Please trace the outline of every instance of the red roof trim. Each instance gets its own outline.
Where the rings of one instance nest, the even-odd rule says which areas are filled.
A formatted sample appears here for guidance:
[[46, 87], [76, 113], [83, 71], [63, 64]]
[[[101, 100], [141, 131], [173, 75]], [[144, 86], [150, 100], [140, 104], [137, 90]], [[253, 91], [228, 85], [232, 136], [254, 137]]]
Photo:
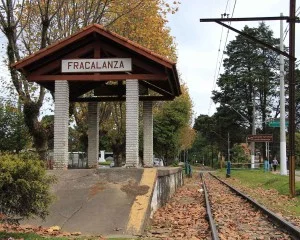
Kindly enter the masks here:
[[45, 48], [40, 50], [29, 56], [28, 56], [21, 60], [11, 65], [17, 69], [20, 69], [54, 52], [91, 33], [96, 32], [124, 46], [133, 50], [146, 57], [158, 62], [166, 67], [171, 68], [175, 63], [164, 57], [160, 55], [155, 53], [144, 47], [113, 32], [107, 30], [102, 26], [98, 24], [92, 24], [82, 29], [76, 33]]

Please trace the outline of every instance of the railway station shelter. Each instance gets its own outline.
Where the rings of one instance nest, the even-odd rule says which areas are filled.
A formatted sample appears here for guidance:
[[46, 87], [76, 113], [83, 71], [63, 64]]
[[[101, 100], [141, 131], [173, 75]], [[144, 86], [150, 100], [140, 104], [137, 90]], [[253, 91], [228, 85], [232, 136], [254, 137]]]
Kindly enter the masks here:
[[54, 169], [66, 169], [68, 165], [68, 144], [69, 106], [70, 102], [88, 102], [88, 167], [97, 167], [99, 152], [99, 102], [116, 101], [126, 101], [126, 167], [137, 167], [139, 162], [139, 101], [143, 101], [143, 131], [144, 135], [143, 158], [145, 166], [152, 166], [153, 156], [153, 120], [152, 109], [153, 101], [161, 101], [172, 100], [181, 94], [179, 81], [175, 63], [115, 33], [109, 31], [97, 24], [91, 24], [80, 31], [21, 60], [12, 66], [24, 74], [28, 81], [35, 82], [54, 93], [55, 108], [54, 113]]

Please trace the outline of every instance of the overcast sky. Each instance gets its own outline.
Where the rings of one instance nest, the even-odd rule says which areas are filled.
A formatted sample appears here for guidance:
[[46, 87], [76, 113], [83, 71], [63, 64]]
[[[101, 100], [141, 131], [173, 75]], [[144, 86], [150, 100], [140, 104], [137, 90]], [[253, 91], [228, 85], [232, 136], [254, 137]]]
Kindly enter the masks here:
[[[174, 15], [169, 16], [169, 26], [178, 46], [178, 57], [177, 68], [181, 75], [184, 81], [188, 85], [190, 94], [193, 100], [195, 117], [201, 114], [207, 114], [212, 115], [215, 111], [216, 107], [210, 99], [215, 79], [218, 73], [227, 33], [227, 29], [223, 28], [223, 32], [218, 62], [218, 51], [221, 39], [222, 27], [215, 23], [200, 23], [199, 18], [219, 18], [226, 8], [227, 0], [181, 0], [181, 4], [178, 12]], [[233, 17], [256, 17], [279, 16], [282, 11], [284, 16], [289, 16], [289, 0], [237, 0], [236, 3]], [[266, 22], [274, 32], [274, 37], [280, 37], [280, 25], [279, 21]], [[246, 25], [253, 27], [257, 27], [259, 22], [233, 22], [232, 26], [240, 30]], [[227, 12], [231, 16], [234, 6], [235, 0], [228, 0]], [[229, 31], [228, 41], [235, 39], [235, 32]], [[296, 27], [296, 43], [299, 35], [299, 24]], [[299, 57], [298, 50], [297, 43], [296, 46], [296, 57]], [[288, 46], [288, 35], [284, 43]], [[288, 23], [284, 22], [284, 31]], [[298, 1], [296, 9], [300, 6]], [[209, 109], [210, 103], [212, 108]]]
[[[169, 16], [169, 26], [178, 46], [178, 59], [177, 68], [184, 81], [188, 85], [190, 94], [192, 98], [194, 106], [194, 118], [200, 114], [207, 114], [212, 115], [215, 111], [216, 107], [210, 98], [211, 92], [214, 88], [215, 82], [218, 76], [218, 73], [222, 73], [222, 69], [219, 71], [222, 55], [227, 34], [227, 29], [223, 27], [223, 35], [221, 26], [215, 23], [200, 23], [199, 18], [219, 18], [224, 13], [227, 5], [226, 13], [231, 15], [235, 4], [234, 17], [252, 17], [279, 16], [281, 12], [286, 16], [289, 15], [289, 0], [236, 0], [236, 5], [234, 0], [181, 0], [179, 11], [175, 14]], [[259, 22], [233, 22], [232, 26], [240, 30], [246, 25], [257, 27]], [[274, 21], [270, 22], [266, 22], [274, 32], [274, 36], [279, 38], [279, 21]], [[0, 65], [0, 76], [7, 78], [6, 68]], [[235, 33], [229, 30], [228, 41], [234, 39]], [[300, 25], [296, 25], [296, 43], [299, 35]], [[299, 57], [299, 49], [296, 45], [296, 57]], [[0, 95], [4, 95], [5, 90], [2, 88]], [[288, 45], [288, 35], [284, 44]], [[296, 9], [300, 6], [299, 0], [298, 1]], [[284, 22], [284, 30], [288, 24]], [[2, 47], [1, 54], [5, 53]], [[3, 42], [3, 37], [1, 37], [0, 42]], [[220, 52], [218, 50], [220, 45]]]

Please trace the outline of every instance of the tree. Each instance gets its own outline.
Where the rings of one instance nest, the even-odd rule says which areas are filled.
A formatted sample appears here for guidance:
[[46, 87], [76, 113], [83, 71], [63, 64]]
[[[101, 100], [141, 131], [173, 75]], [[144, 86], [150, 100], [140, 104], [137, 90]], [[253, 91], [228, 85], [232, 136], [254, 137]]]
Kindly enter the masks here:
[[[155, 155], [165, 158], [167, 164], [171, 164], [174, 160], [183, 145], [184, 139], [180, 138], [180, 133], [189, 126], [191, 122], [192, 112], [192, 103], [188, 93], [188, 88], [184, 85], [182, 85], [182, 95], [178, 97], [173, 101], [163, 103], [160, 107], [156, 106], [154, 109], [154, 139], [153, 137]], [[194, 139], [192, 139], [187, 145], [186, 147], [189, 148]]]
[[232, 153], [231, 158], [232, 162], [242, 163], [246, 163], [249, 162], [250, 154], [249, 147], [248, 149], [246, 145], [237, 144], [234, 144], [231, 151], [232, 151]]
[[[278, 108], [278, 95], [277, 88], [279, 83], [278, 78], [278, 68], [279, 66], [277, 53], [250, 41], [239, 34], [235, 40], [231, 41], [228, 45], [225, 52], [228, 57], [224, 61], [224, 66], [225, 72], [220, 77], [217, 82], [220, 89], [213, 92], [213, 101], [220, 104], [220, 112], [224, 108], [228, 110], [228, 106], [224, 104], [229, 104], [234, 109], [245, 117], [241, 117], [231, 111], [236, 117], [236, 123], [251, 130], [250, 124], [253, 117], [253, 103], [256, 107], [255, 116], [256, 114], [256, 121], [261, 123], [257, 127], [262, 129], [262, 133], [266, 133], [266, 120], [270, 118], [273, 110]], [[273, 37], [273, 32], [264, 23], [260, 23], [257, 28], [244, 27], [243, 32], [248, 34], [274, 46], [278, 45], [279, 40]]]
[[[229, 113], [228, 109], [221, 108], [212, 116], [204, 115], [200, 115], [195, 119], [194, 128], [197, 132], [197, 137], [192, 149], [193, 152], [198, 152], [199, 144], [201, 143], [200, 151], [200, 155], [206, 158], [204, 163], [209, 164], [209, 157], [213, 161], [217, 155], [227, 156], [228, 152], [228, 147], [231, 149], [235, 144], [245, 142], [246, 136], [246, 129], [238, 124], [237, 123], [236, 118], [237, 116], [233, 113], [227, 114]], [[212, 166], [216, 166], [216, 164], [211, 163]], [[229, 146], [227, 145], [229, 140]]]
[[48, 212], [48, 208], [53, 199], [50, 193], [50, 184], [56, 180], [52, 177], [47, 175], [42, 162], [38, 160], [32, 155], [25, 154], [15, 155], [1, 154], [0, 159], [0, 222], [3, 221], [16, 223], [23, 218], [28, 218], [32, 216], [37, 216], [44, 219]]
[[194, 141], [195, 141], [196, 133], [194, 129], [189, 125], [185, 125], [187, 126], [181, 128], [179, 135], [179, 142], [180, 150], [187, 150], [191, 148]]
[[206, 151], [206, 147], [208, 144], [207, 140], [206, 139], [201, 133], [202, 132], [196, 131], [196, 136], [191, 149], [189, 153], [193, 156], [193, 159], [199, 163], [207, 164], [208, 163], [204, 160], [207, 160], [205, 156], [207, 156], [208, 155]]
[[[47, 147], [47, 131], [39, 120], [39, 115], [41, 107], [45, 99], [46, 90], [42, 87], [36, 84], [28, 82], [23, 74], [17, 72], [11, 65], [20, 60], [22, 56], [27, 55], [39, 50], [60, 39], [68, 36], [76, 32], [81, 28], [93, 23], [99, 23], [142, 44], [147, 39], [151, 39], [150, 34], [156, 34], [157, 38], [152, 42], [150, 47], [154, 48], [153, 44], [165, 54], [174, 46], [172, 37], [169, 36], [169, 31], [165, 26], [165, 14], [176, 9], [167, 4], [164, 0], [147, 1], [139, 0], [116, 0], [85, 0], [87, 1], [79, 0], [68, 1], [64, 0], [34, 1], [3, 1], [0, 7], [0, 29], [7, 41], [7, 62], [14, 88], [19, 97], [23, 107], [25, 122], [33, 138], [34, 145], [40, 155], [40, 159], [45, 159], [45, 154]], [[145, 33], [141, 39], [138, 38], [142, 29]], [[137, 29], [134, 28], [135, 24], [139, 24]], [[136, 35], [129, 34], [135, 31]], [[120, 22], [124, 18], [124, 22]], [[142, 24], [150, 24], [146, 26]], [[174, 48], [171, 52], [175, 52]]]
[[[118, 19], [117, 21], [107, 25], [109, 29], [118, 33], [123, 36], [128, 38], [170, 59], [175, 60], [176, 58], [175, 45], [169, 29], [165, 26], [166, 20], [166, 14], [177, 10], [164, 3], [164, 1], [158, 1], [145, 2], [141, 2], [138, 7], [132, 10]], [[100, 103], [100, 148], [113, 151], [116, 166], [121, 166], [123, 160], [125, 155], [125, 104], [121, 102], [116, 102], [112, 103]], [[87, 124], [86, 126], [87, 111], [86, 104], [75, 104], [74, 114], [77, 126], [77, 130], [81, 131], [82, 140], [87, 141]], [[111, 8], [118, 12], [122, 10], [122, 5], [112, 3]]]
[[113, 102], [108, 104], [110, 105], [112, 111], [110, 117], [103, 123], [105, 124], [100, 125], [102, 131], [105, 132], [108, 138], [110, 143], [109, 146], [113, 152], [114, 161], [115, 165], [116, 166], [120, 167], [121, 166], [125, 156], [125, 141], [126, 137], [125, 132], [125, 104], [122, 102]]
[[0, 142], [0, 151], [16, 152], [18, 153], [31, 143], [27, 127], [25, 125], [23, 115], [17, 108], [12, 105], [8, 103], [4, 104], [0, 103], [0, 137], [1, 135]]
[[[248, 40], [239, 34], [234, 41], [230, 42], [227, 47], [226, 53], [228, 57], [224, 59], [224, 66], [225, 72], [220, 77], [217, 82], [220, 89], [213, 92], [213, 99], [215, 103], [220, 103], [223, 108], [225, 103], [230, 105], [240, 113], [245, 116], [244, 122], [252, 122], [253, 110], [253, 101], [255, 102], [257, 111], [261, 113], [262, 128], [265, 129], [265, 122], [270, 113], [273, 108], [273, 100], [277, 97], [276, 92], [278, 73], [278, 66], [279, 66], [277, 54], [271, 50], [270, 50]], [[252, 36], [256, 37], [273, 46], [278, 44], [278, 39], [273, 37], [273, 32], [263, 23], [261, 23], [258, 28], [249, 28], [246, 25], [242, 31]]]
[[42, 117], [41, 123], [42, 125], [45, 130], [45, 133], [47, 141], [47, 148], [49, 149], [53, 149], [54, 145], [54, 115], [46, 115]]

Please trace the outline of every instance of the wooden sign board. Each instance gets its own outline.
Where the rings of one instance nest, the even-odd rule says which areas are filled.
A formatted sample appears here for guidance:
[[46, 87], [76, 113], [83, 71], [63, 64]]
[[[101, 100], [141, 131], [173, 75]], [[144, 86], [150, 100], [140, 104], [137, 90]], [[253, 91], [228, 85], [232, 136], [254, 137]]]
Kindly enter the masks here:
[[250, 142], [272, 142], [273, 140], [273, 135], [271, 134], [260, 134], [258, 135], [248, 135], [247, 137], [247, 141]]
[[125, 72], [132, 71], [132, 62], [131, 58], [105, 58], [103, 59], [70, 59], [62, 60], [61, 68], [61, 72], [63, 73], [90, 72]]

